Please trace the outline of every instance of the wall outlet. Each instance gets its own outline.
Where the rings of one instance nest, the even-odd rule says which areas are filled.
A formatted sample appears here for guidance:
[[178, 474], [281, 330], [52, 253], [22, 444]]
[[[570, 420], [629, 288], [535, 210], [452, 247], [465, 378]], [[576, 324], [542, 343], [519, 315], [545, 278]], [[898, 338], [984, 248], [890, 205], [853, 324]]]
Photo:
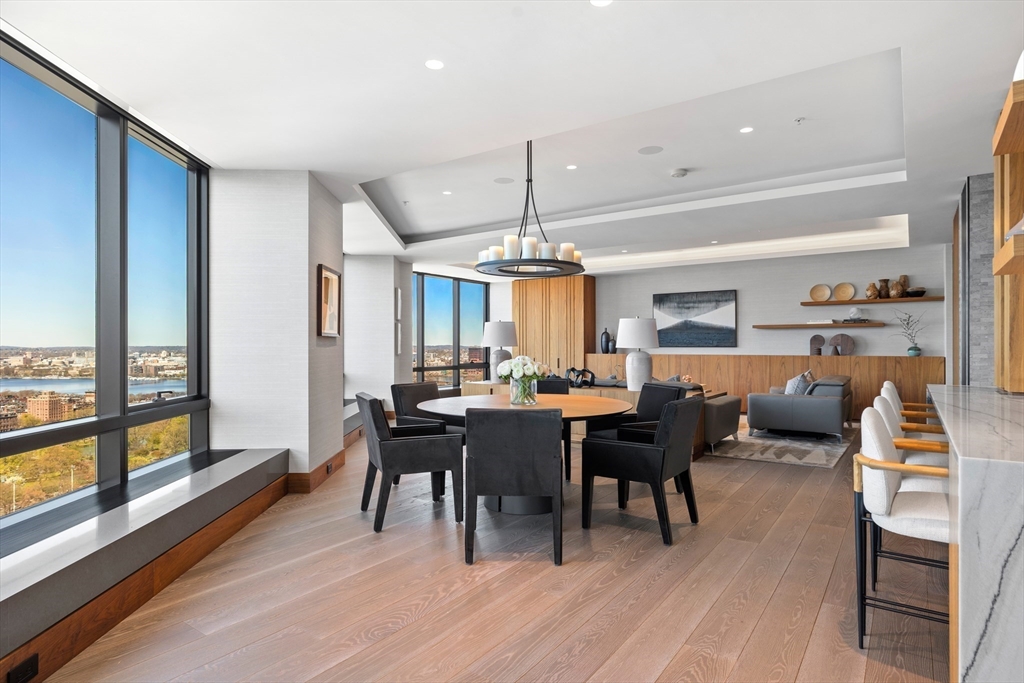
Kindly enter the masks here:
[[326, 471], [329, 476], [332, 473], [333, 469], [333, 463], [329, 462], [327, 465]]
[[8, 671], [7, 678], [7, 683], [26, 683], [36, 677], [39, 672], [39, 659], [38, 654], [33, 654], [32, 656], [13, 667]]

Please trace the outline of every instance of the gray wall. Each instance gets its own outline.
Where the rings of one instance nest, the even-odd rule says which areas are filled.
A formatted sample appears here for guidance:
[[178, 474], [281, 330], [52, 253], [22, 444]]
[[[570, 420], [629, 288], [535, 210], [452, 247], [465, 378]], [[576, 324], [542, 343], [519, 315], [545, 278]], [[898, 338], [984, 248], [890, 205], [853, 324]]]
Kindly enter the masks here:
[[[947, 251], [942, 244], [923, 247], [769, 259], [754, 261], [661, 268], [631, 273], [598, 275], [596, 279], [597, 335], [607, 328], [615, 336], [619, 317], [652, 316], [652, 294], [659, 293], [737, 289], [738, 346], [734, 348], [662, 348], [657, 353], [800, 355], [807, 354], [810, 336], [818, 332], [828, 340], [833, 333], [846, 332], [855, 339], [857, 355], [904, 355], [909, 344], [901, 337], [893, 337], [898, 328], [798, 330], [754, 330], [751, 325], [807, 322], [814, 319], [845, 318], [850, 306], [802, 307], [799, 302], [808, 300], [811, 287], [820, 282], [832, 286], [842, 282], [852, 282], [857, 288], [856, 298], [863, 298], [865, 285], [880, 278], [896, 279], [901, 274], [909, 275], [912, 286], [926, 286], [930, 295], [943, 294]], [[946, 335], [945, 307], [942, 302], [908, 304], [868, 305], [862, 307], [864, 317], [889, 323], [897, 308], [923, 317], [927, 328], [917, 341], [925, 355], [945, 355]]]
[[309, 231], [308, 278], [309, 286], [308, 321], [309, 355], [308, 371], [309, 381], [309, 467], [310, 471], [343, 449], [344, 435], [343, 412], [344, 386], [344, 346], [342, 338], [320, 337], [316, 335], [318, 301], [317, 296], [317, 266], [321, 264], [343, 273], [343, 239], [341, 203], [310, 174], [309, 179]]
[[965, 325], [966, 343], [963, 347], [968, 350], [967, 365], [969, 372], [968, 383], [977, 386], [993, 386], [995, 381], [994, 374], [995, 333], [994, 280], [992, 273], [992, 261], [994, 254], [994, 208], [993, 173], [969, 177], [967, 182], [966, 231], [966, 257], [963, 262], [966, 266], [962, 275], [966, 278], [962, 291], [961, 310]]
[[[365, 392], [383, 400], [391, 410], [390, 384], [412, 381], [411, 365], [412, 265], [401, 262], [391, 256], [363, 256], [347, 255], [344, 282], [344, 309], [345, 327], [348, 331], [345, 338], [346, 376], [347, 393], [351, 397], [360, 392]], [[396, 355], [395, 287], [402, 288], [401, 353]]]
[[315, 333], [316, 263], [342, 270], [342, 232], [340, 204], [307, 171], [231, 171], [214, 169], [211, 173], [210, 196], [210, 328], [211, 446], [217, 448], [288, 448], [290, 472], [307, 472], [344, 446], [338, 426], [327, 424], [333, 419], [340, 421], [343, 406], [342, 345], [336, 341], [318, 339]]

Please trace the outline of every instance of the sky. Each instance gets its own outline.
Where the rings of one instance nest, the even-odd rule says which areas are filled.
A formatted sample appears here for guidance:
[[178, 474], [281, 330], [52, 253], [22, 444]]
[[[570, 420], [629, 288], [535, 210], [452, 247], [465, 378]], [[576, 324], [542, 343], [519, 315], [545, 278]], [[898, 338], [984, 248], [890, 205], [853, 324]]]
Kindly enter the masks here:
[[[424, 345], [429, 346], [453, 343], [452, 334], [453, 321], [452, 302], [454, 281], [446, 278], [424, 276]], [[482, 338], [485, 308], [484, 299], [485, 285], [463, 282], [460, 288], [460, 346], [481, 346]]]
[[[92, 113], [8, 63], [0, 59], [0, 346], [95, 346], [96, 282], [96, 120]], [[134, 138], [129, 140], [129, 345], [185, 345], [187, 340], [187, 170]]]

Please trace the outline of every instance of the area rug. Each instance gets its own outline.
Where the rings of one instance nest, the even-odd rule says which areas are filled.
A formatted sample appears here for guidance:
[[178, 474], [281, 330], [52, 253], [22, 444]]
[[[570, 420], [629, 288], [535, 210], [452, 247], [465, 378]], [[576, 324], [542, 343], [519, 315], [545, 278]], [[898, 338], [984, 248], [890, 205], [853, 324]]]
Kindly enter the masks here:
[[843, 440], [841, 444], [835, 442], [834, 438], [828, 437], [817, 439], [813, 436], [791, 435], [777, 435], [763, 430], [755, 432], [753, 436], [748, 436], [748, 426], [744, 418], [740, 420], [739, 441], [729, 437], [715, 445], [713, 454], [708, 448], [706, 455], [827, 468], [833, 468], [846, 452], [859, 443], [859, 428], [844, 428]]

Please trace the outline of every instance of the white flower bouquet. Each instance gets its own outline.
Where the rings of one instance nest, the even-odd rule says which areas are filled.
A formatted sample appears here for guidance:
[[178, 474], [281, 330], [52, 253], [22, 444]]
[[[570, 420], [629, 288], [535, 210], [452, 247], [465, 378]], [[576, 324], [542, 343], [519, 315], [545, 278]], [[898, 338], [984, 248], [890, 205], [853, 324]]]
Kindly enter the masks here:
[[498, 375], [501, 380], [509, 382], [511, 403], [515, 405], [533, 405], [537, 403], [536, 396], [536, 380], [546, 378], [551, 370], [545, 364], [536, 362], [528, 356], [519, 356], [502, 362], [497, 367]]

